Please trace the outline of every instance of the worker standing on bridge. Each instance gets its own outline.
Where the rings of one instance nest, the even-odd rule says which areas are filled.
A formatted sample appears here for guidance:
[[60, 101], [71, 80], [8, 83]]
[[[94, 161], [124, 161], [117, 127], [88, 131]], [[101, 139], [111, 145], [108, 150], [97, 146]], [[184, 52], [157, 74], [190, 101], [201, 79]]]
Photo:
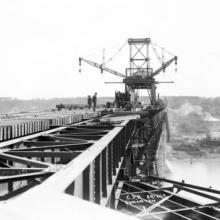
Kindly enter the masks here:
[[88, 95], [87, 103], [88, 105], [88, 109], [91, 109], [92, 103], [92, 99], [90, 95]]
[[97, 93], [96, 91], [92, 98], [93, 106], [93, 111], [95, 111], [97, 102]]

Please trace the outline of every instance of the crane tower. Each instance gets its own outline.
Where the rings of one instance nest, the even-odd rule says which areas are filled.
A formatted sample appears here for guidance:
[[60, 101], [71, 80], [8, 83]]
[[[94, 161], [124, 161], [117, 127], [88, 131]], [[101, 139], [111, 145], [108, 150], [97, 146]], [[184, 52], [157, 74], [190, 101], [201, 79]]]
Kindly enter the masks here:
[[[104, 64], [99, 64], [81, 57], [79, 59], [79, 65], [83, 61], [95, 67], [100, 68], [101, 72], [105, 71], [117, 76], [124, 78], [121, 83], [125, 84], [125, 94], [121, 96], [126, 98], [125, 102], [130, 103], [134, 108], [137, 104], [138, 100], [138, 90], [147, 90], [149, 97], [151, 106], [155, 106], [157, 102], [156, 97], [156, 84], [162, 83], [155, 80], [155, 76], [159, 74], [160, 72], [165, 70], [174, 60], [177, 65], [177, 56], [172, 55], [171, 59], [165, 62], [164, 60], [164, 56], [160, 57], [155, 47], [150, 38], [130, 38], [126, 41], [129, 46], [129, 67], [125, 69], [125, 75], [119, 72], [106, 67]], [[155, 70], [150, 66], [150, 57], [149, 53], [150, 49], [150, 45], [151, 46], [161, 64], [159, 68]], [[172, 83], [170, 82], [161, 82], [164, 83]]]

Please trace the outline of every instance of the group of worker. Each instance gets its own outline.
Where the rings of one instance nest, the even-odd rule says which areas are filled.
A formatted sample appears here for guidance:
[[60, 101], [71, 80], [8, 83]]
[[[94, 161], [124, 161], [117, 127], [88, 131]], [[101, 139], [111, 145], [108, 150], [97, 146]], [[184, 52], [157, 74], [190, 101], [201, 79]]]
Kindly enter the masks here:
[[88, 97], [87, 101], [88, 105], [88, 107], [90, 110], [92, 106], [93, 107], [93, 111], [95, 111], [97, 103], [97, 92], [95, 92], [95, 94], [91, 97], [89, 94]]

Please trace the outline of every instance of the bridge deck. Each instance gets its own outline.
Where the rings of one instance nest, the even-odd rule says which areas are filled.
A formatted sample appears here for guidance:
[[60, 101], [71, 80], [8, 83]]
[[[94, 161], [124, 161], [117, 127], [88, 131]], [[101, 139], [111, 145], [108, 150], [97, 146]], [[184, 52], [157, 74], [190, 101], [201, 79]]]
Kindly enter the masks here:
[[[148, 150], [150, 155], [149, 164], [149, 168], [153, 168], [151, 160], [156, 159], [158, 141], [164, 126], [164, 118], [150, 112], [147, 114], [116, 114], [117, 117], [101, 117], [68, 125], [62, 126], [45, 131], [14, 139], [0, 143], [0, 200], [5, 202], [0, 207], [3, 212], [0, 212], [0, 217], [7, 216], [10, 220], [14, 214], [18, 218], [20, 214], [23, 219], [30, 217], [30, 210], [36, 209], [36, 205], [42, 212], [40, 219], [46, 219], [54, 217], [54, 213], [60, 216], [57, 210], [52, 211], [52, 203], [56, 207], [63, 202], [69, 205], [77, 206], [70, 209], [79, 214], [78, 209], [82, 211], [83, 202], [77, 202], [77, 197], [91, 202], [91, 208], [93, 203], [127, 212], [132, 210], [133, 214], [139, 210], [138, 214], [140, 218], [146, 219], [150, 216], [151, 218], [162, 219], [169, 214], [171, 220], [173, 215], [177, 216], [184, 219], [193, 219], [188, 214], [187, 218], [182, 217], [183, 213], [201, 208], [201, 204], [194, 204], [193, 208], [189, 205], [193, 202], [179, 196], [178, 197], [186, 207], [170, 207], [167, 209], [161, 201], [163, 198], [158, 193], [164, 193], [169, 201], [177, 195], [173, 195], [174, 191], [170, 192], [176, 187], [179, 191], [181, 187], [177, 184], [170, 188], [158, 188], [155, 186], [143, 183], [140, 180], [136, 179], [140, 183], [134, 183], [135, 171], [127, 171], [127, 164], [130, 159], [132, 149], [137, 150], [139, 144], [140, 150], [144, 155]], [[152, 195], [157, 194], [153, 200], [145, 201], [141, 208], [133, 203], [137, 200], [134, 193], [138, 193], [140, 201], [139, 202], [143, 200], [142, 195], [150, 195], [149, 191]], [[200, 210], [206, 217], [212, 215], [212, 219], [219, 219], [217, 208], [218, 201], [217, 197], [211, 197], [217, 199], [211, 206], [210, 213], [206, 215]], [[29, 219], [39, 219], [39, 213]], [[156, 182], [151, 175], [150, 183]], [[64, 212], [65, 219], [70, 219], [71, 215], [67, 216]], [[133, 178], [126, 179], [129, 174], [133, 175]], [[148, 125], [154, 126], [149, 132]], [[43, 212], [42, 206], [49, 207]], [[120, 214], [115, 219], [124, 218]], [[68, 208], [64, 207], [65, 212], [69, 213]], [[187, 190], [182, 185], [180, 190]], [[23, 206], [23, 213], [21, 213], [21, 206]], [[133, 163], [139, 163], [134, 159]], [[132, 197], [128, 197], [124, 195], [132, 195]], [[146, 147], [145, 145], [143, 141], [147, 142]], [[111, 211], [110, 215], [115, 216]], [[208, 195], [203, 193], [203, 197]], [[85, 203], [85, 207], [90, 206]], [[142, 156], [137, 153], [136, 156]], [[190, 187], [191, 193], [194, 193]]]

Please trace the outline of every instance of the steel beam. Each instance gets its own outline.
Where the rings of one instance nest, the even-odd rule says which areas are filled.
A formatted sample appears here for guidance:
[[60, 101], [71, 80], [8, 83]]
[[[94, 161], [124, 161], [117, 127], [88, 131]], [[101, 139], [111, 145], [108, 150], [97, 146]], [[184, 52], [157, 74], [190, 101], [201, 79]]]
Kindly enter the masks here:
[[91, 146], [92, 144], [93, 143], [73, 144], [57, 145], [57, 142], [52, 142], [55, 144], [53, 145], [42, 147], [31, 147], [19, 149], [10, 150], [11, 152], [14, 151], [35, 151], [50, 150], [50, 149], [53, 150], [58, 149], [62, 150], [69, 149], [72, 151], [79, 150], [79, 151], [81, 150], [85, 150]]
[[95, 203], [100, 204], [101, 198], [101, 187], [100, 183], [101, 185], [100, 181], [101, 183], [100, 167], [100, 155], [98, 155], [95, 160], [95, 181], [94, 185], [95, 191], [94, 197], [95, 195], [95, 200], [94, 198]]
[[37, 178], [43, 178], [41, 177], [45, 178], [48, 177], [54, 173], [52, 172], [35, 172], [37, 173], [32, 173], [19, 175], [15, 175], [4, 177], [0, 177], [0, 183], [5, 183], [17, 181], [32, 179]]
[[[68, 131], [76, 133], [87, 132], [85, 133], [89, 132], [88, 133], [92, 132], [90, 133], [96, 132], [98, 133], [103, 132], [108, 133], [109, 131], [109, 129], [104, 130], [102, 129], [95, 129], [94, 126], [89, 126], [89, 128], [84, 128], [85, 126], [80, 127], [80, 126], [71, 126], [67, 128], [64, 130], [68, 132]], [[63, 132], [62, 130], [61, 132]]]
[[61, 134], [56, 136], [56, 137], [71, 138], [71, 139], [74, 138], [74, 139], [79, 138], [81, 140], [96, 140], [100, 139], [103, 135], [99, 135], [87, 134], [89, 135], [81, 134], [71, 134], [67, 133], [69, 134]]
[[88, 200], [89, 202], [90, 198], [90, 164], [83, 172], [83, 199]]
[[148, 176], [148, 178], [154, 180], [158, 180], [164, 182], [170, 183], [182, 186], [196, 189], [203, 191], [209, 192], [217, 194], [220, 194], [220, 191], [219, 190], [215, 190], [210, 188], [207, 188], [191, 184], [186, 184], [188, 183], [175, 181], [169, 179], [156, 177], [154, 176]]
[[104, 149], [101, 155], [102, 155], [101, 159], [103, 160], [101, 162], [102, 166], [102, 197], [107, 197], [107, 157], [106, 152], [107, 154], [107, 149]]
[[[210, 206], [206, 205], [200, 205], [193, 207], [189, 207], [177, 209], [173, 209], [169, 211], [165, 211], [151, 212], [152, 215], [160, 215], [178, 212], [185, 211], [197, 211], [197, 209], [208, 208], [210, 208]], [[212, 218], [212, 216], [207, 216], [210, 218]]]
[[59, 142], [51, 141], [27, 141], [23, 142], [24, 146], [29, 146], [27, 147], [34, 146], [46, 146], [44, 147], [51, 146], [68, 146], [81, 145], [88, 144], [88, 145], [90, 144], [91, 146], [91, 143], [71, 143], [68, 141], [64, 142], [66, 141]]
[[82, 139], [72, 138], [62, 137], [58, 135], [45, 135], [40, 137], [44, 138], [42, 139], [55, 140], [64, 141], [75, 144], [80, 143], [90, 143], [87, 141]]
[[4, 176], [17, 175], [21, 174], [30, 173], [39, 172], [43, 170], [43, 168], [0, 168], [0, 176]]
[[174, 187], [180, 190], [181, 190], [197, 195], [202, 197], [207, 198], [214, 201], [220, 202], [220, 198], [218, 198], [214, 196], [207, 194], [194, 190], [184, 187], [183, 186], [174, 184]]
[[108, 173], [107, 171], [108, 175], [108, 184], [112, 184], [113, 167], [112, 152], [112, 143], [110, 143], [107, 148], [108, 156]]
[[54, 152], [38, 151], [8, 151], [3, 153], [8, 154], [23, 157], [44, 157], [48, 157], [55, 158], [53, 157], [66, 158], [73, 159], [79, 155], [79, 154], [83, 152], [81, 151], [67, 152], [63, 151], [59, 152]]
[[93, 126], [87, 125], [82, 125], [79, 127], [76, 126], [76, 128], [90, 129], [93, 130], [110, 130], [114, 128], [116, 126], [110, 125], [91, 125]]
[[8, 160], [19, 163], [29, 165], [27, 166], [40, 167], [45, 168], [51, 166], [51, 164], [43, 162], [31, 160], [31, 159], [22, 158], [17, 156], [7, 154], [3, 153], [0, 153], [0, 158], [3, 159]]
[[83, 134], [88, 135], [104, 135], [108, 133], [108, 131], [101, 131], [103, 130], [97, 131], [92, 131], [84, 130], [86, 131], [80, 130], [82, 131], [78, 130], [64, 130], [60, 131], [60, 134], [68, 134], [81, 135], [85, 135]]

